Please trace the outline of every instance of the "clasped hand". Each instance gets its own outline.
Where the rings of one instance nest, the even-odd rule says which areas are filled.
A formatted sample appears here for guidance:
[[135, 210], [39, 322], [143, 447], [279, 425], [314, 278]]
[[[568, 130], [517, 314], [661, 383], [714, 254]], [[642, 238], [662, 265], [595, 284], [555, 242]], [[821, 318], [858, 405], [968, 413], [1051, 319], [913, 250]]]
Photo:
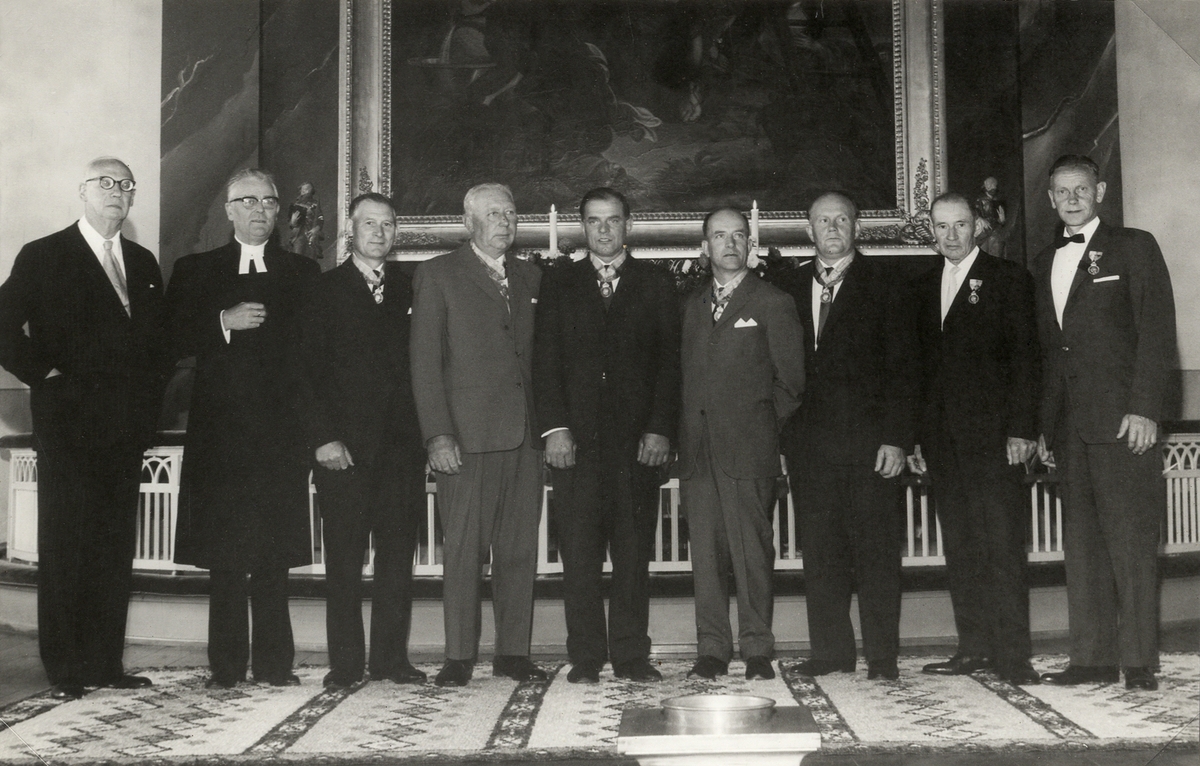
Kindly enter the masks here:
[[264, 304], [255, 302], [241, 302], [232, 308], [224, 310], [221, 314], [222, 322], [226, 330], [245, 330], [257, 328], [262, 325], [267, 315], [267, 311]]

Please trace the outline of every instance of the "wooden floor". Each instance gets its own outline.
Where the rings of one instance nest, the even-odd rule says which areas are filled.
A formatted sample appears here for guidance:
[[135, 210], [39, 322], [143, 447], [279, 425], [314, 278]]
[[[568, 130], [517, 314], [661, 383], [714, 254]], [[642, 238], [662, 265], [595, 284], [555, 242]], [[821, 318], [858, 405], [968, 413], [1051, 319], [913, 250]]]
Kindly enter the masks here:
[[[802, 766], [1195, 766], [1200, 760], [1196, 747], [1188, 750], [1161, 750], [1151, 749], [1089, 753], [929, 754], [809, 755]], [[36, 635], [16, 632], [0, 628], [0, 708], [48, 689], [48, 683], [39, 661]], [[141, 667], [194, 667], [208, 664], [204, 645], [130, 645], [126, 648], [125, 665], [132, 670]], [[1200, 651], [1200, 624], [1164, 630], [1161, 641], [1163, 651]], [[595, 766], [600, 763], [634, 766], [636, 762], [630, 759], [614, 757], [610, 760], [552, 761], [537, 758], [538, 766]], [[328, 663], [325, 652], [297, 652], [296, 665], [322, 665]], [[1061, 653], [1066, 651], [1062, 640], [1036, 642], [1035, 653]], [[953, 647], [921, 647], [912, 654], [937, 655], [952, 652]], [[420, 762], [405, 761], [406, 766], [420, 766]], [[4, 725], [0, 711], [0, 728]], [[441, 760], [436, 766], [446, 766]]]

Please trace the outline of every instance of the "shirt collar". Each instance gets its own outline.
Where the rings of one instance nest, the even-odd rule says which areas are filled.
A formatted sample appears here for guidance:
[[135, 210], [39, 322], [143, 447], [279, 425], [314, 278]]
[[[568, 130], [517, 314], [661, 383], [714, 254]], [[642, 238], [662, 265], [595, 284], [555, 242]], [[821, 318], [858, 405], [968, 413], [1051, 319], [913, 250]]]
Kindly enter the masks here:
[[266, 242], [256, 245], [251, 245], [241, 241], [235, 236], [235, 240], [239, 243], [242, 253], [254, 257], [262, 256], [265, 252]]
[[[98, 257], [102, 257], [104, 248], [103, 245], [105, 238], [83, 217], [79, 218], [79, 228], [82, 234], [89, 246]], [[120, 238], [121, 239], [119, 231], [111, 240], [113, 244], [114, 253], [121, 254]]]
[[713, 278], [714, 290], [727, 294], [731, 292], [742, 282], [749, 270], [745, 269], [724, 285], [721, 285], [715, 274]]
[[502, 253], [500, 256], [494, 258], [485, 253], [472, 241], [470, 244], [472, 249], [477, 256], [484, 261], [486, 265], [503, 276], [505, 273], [505, 254]]
[[616, 270], [620, 269], [626, 259], [626, 254], [623, 250], [622, 252], [606, 264], [606, 263], [594, 254], [589, 252], [589, 258], [592, 265], [597, 271], [605, 265], [610, 265]]
[[[971, 252], [959, 262], [959, 274], [964, 274], [968, 273], [980, 252], [980, 248], [976, 245]], [[944, 258], [944, 273], [949, 271], [952, 265], [949, 260]]]
[[[377, 277], [375, 268], [364, 260], [360, 258], [357, 254], [352, 252], [351, 259], [356, 268], [369, 280], [374, 281]], [[384, 266], [382, 264], [379, 268], [379, 276], [381, 279]]]

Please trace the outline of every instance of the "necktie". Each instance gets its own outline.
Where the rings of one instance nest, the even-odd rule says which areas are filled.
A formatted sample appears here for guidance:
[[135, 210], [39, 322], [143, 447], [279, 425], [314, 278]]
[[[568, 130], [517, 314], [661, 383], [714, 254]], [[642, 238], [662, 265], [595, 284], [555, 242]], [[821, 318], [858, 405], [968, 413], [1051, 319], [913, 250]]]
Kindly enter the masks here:
[[958, 291], [958, 276], [961, 266], [956, 264], [950, 267], [942, 303], [942, 317], [943, 323], [954, 300]]
[[377, 305], [382, 303], [384, 298], [384, 286], [382, 269], [372, 269], [372, 276], [368, 277], [368, 284], [371, 290], [374, 300]]
[[1056, 237], [1054, 243], [1055, 250], [1065, 247], [1068, 243], [1084, 243], [1085, 239], [1083, 233], [1079, 232], [1071, 236], [1064, 236], [1061, 234]]
[[480, 258], [489, 277], [493, 280], [507, 304], [509, 303], [509, 291], [506, 277], [498, 272]]
[[714, 324], [718, 321], [730, 299], [732, 293], [731, 289], [727, 290], [728, 286], [724, 287], [718, 287], [714, 281], [712, 297], [713, 308], [712, 312]]
[[[834, 267], [826, 266], [824, 269], [824, 279], [819, 275], [818, 280], [822, 285], [823, 289], [818, 319], [818, 324], [815, 337], [818, 342], [819, 340], [832, 303], [833, 293], [833, 284], [829, 284], [827, 281]], [[829, 300], [824, 299], [827, 294], [829, 296]]]
[[122, 271], [117, 263], [111, 240], [104, 240], [103, 244], [104, 254], [103, 266], [105, 272], [122, 302], [126, 314], [131, 316], [129, 299], [126, 281]]

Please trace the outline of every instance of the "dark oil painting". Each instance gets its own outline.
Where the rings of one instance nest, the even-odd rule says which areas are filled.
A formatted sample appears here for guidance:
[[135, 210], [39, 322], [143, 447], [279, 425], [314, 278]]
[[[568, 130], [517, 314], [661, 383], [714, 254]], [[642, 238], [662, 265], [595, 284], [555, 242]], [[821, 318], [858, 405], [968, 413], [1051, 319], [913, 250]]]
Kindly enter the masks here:
[[392, 191], [403, 216], [459, 215], [464, 189], [482, 181], [510, 184], [522, 213], [544, 213], [552, 203], [568, 213], [587, 189], [604, 184], [625, 192], [639, 212], [694, 212], [728, 204], [747, 209], [754, 199], [763, 210], [803, 210], [819, 192], [833, 187], [849, 192], [863, 209], [897, 208], [891, 0], [743, 0], [401, 0], [392, 3]]

